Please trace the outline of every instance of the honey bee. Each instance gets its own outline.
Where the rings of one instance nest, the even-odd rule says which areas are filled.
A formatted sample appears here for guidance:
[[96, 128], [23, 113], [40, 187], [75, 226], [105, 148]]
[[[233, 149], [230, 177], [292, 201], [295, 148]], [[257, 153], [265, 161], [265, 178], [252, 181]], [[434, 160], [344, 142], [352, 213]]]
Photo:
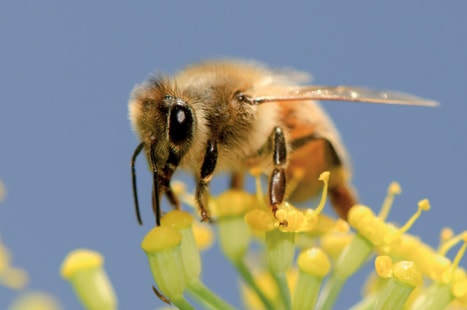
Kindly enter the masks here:
[[[350, 181], [351, 174], [347, 153], [332, 121], [315, 100], [351, 101], [394, 104], [436, 106], [436, 102], [398, 92], [373, 90], [359, 87], [339, 86], [302, 86], [305, 74], [295, 71], [276, 71], [256, 63], [231, 60], [204, 62], [187, 67], [173, 77], [155, 76], [133, 89], [129, 104], [129, 118], [141, 141], [133, 153], [131, 164], [133, 191], [137, 220], [141, 224], [136, 185], [135, 161], [139, 153], [144, 150], [153, 174], [152, 204], [156, 219], [156, 225], [160, 225], [160, 198], [163, 193], [174, 207], [179, 208], [180, 202], [172, 190], [170, 182], [173, 174], [179, 167], [193, 174], [197, 182], [195, 200], [203, 221], [209, 220], [207, 201], [208, 186], [214, 175], [220, 172], [231, 173], [231, 187], [242, 188], [244, 174], [254, 167], [269, 176], [268, 198], [273, 214], [286, 198], [294, 203], [304, 201], [318, 194], [322, 187], [318, 177], [321, 172], [330, 170], [329, 194], [332, 205], [339, 216], [345, 219], [348, 211], [358, 200]], [[294, 187], [287, 190], [287, 181], [295, 177]]]

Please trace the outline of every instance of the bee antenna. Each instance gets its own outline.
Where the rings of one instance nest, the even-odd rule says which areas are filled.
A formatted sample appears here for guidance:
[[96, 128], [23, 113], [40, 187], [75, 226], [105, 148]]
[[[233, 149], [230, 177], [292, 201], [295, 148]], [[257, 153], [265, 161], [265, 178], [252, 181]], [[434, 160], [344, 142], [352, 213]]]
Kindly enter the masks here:
[[160, 226], [160, 202], [159, 197], [160, 199], [159, 190], [159, 185], [158, 172], [155, 155], [155, 144], [153, 141], [150, 146], [150, 159], [153, 171], [153, 180], [152, 201], [153, 211], [155, 215], [156, 221], [156, 226]]
[[140, 213], [139, 206], [137, 190], [137, 184], [135, 166], [135, 162], [137, 157], [140, 153], [144, 146], [144, 142], [141, 142], [136, 148], [133, 153], [131, 160], [131, 164], [132, 188], [134, 201], [134, 205], [137, 219], [139, 225], [142, 225], [142, 221]]

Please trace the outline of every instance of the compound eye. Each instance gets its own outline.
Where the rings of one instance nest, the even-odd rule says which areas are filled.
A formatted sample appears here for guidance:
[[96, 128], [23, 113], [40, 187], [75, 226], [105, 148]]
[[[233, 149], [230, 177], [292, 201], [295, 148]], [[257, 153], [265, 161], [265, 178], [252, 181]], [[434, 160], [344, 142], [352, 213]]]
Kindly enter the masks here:
[[176, 104], [178, 105], [174, 105], [170, 112], [169, 121], [169, 137], [171, 142], [178, 145], [186, 141], [191, 138], [192, 134], [193, 124], [193, 116], [191, 110], [186, 106]]

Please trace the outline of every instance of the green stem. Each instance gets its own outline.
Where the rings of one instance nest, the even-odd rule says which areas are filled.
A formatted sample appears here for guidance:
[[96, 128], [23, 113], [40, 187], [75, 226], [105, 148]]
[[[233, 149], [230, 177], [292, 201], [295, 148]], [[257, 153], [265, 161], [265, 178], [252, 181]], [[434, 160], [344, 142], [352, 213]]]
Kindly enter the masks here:
[[171, 301], [175, 306], [181, 310], [195, 310], [195, 308], [181, 295], [171, 299]]
[[386, 284], [383, 290], [379, 294], [376, 301], [374, 309], [388, 310], [393, 309], [402, 309], [404, 305], [412, 291], [413, 291], [414, 287], [401, 282], [393, 278], [391, 278]]
[[344, 248], [337, 261], [335, 265], [334, 273], [339, 274], [341, 278], [346, 279], [355, 273], [367, 260], [370, 256], [372, 252], [374, 247], [372, 243], [368, 241], [365, 237], [357, 233], [350, 243]]
[[332, 309], [335, 302], [342, 288], [346, 281], [346, 278], [342, 278], [337, 274], [333, 273], [329, 279], [326, 282], [320, 295], [316, 309], [320, 309], [325, 310]]
[[276, 308], [271, 301], [258, 286], [250, 272], [242, 260], [238, 260], [238, 261], [233, 262], [235, 266], [239, 272], [245, 283], [254, 291], [265, 307], [266, 309], [270, 309], [272, 310]]
[[201, 303], [205, 306], [205, 308], [217, 309], [234, 310], [235, 308], [229, 304], [213, 292], [200, 281], [196, 280], [189, 283], [187, 287], [188, 291]]
[[279, 295], [281, 302], [284, 306], [284, 309], [291, 309], [291, 302], [290, 291], [285, 273], [273, 273], [273, 276], [278, 286], [279, 291]]
[[337, 298], [343, 285], [345, 284], [346, 280], [358, 270], [369, 257], [373, 250], [373, 244], [371, 243], [365, 238], [359, 234], [356, 234], [352, 241], [344, 249], [340, 255], [335, 265], [335, 269], [323, 288], [323, 290], [318, 301], [318, 309], [331, 309]]
[[297, 284], [295, 289], [292, 307], [293, 310], [297, 310], [310, 308], [314, 308], [317, 298], [319, 294], [320, 288], [323, 279], [303, 272], [300, 272]]
[[429, 310], [436, 309], [445, 309], [454, 298], [450, 290], [449, 284], [440, 284], [436, 283], [427, 288], [422, 296], [419, 296], [412, 306], [413, 309], [425, 309]]
[[359, 302], [350, 308], [349, 310], [370, 310], [374, 309], [376, 301], [378, 294], [374, 293], [370, 295], [368, 295], [365, 297]]

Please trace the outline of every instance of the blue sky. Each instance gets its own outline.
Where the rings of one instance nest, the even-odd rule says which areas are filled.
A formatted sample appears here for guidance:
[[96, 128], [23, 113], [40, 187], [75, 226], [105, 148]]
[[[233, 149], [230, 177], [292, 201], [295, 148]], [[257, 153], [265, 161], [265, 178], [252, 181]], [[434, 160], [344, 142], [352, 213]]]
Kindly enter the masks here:
[[[439, 101], [439, 108], [421, 108], [328, 102], [323, 104], [340, 130], [353, 162], [355, 184], [364, 203], [378, 209], [391, 180], [399, 181], [403, 190], [389, 219], [403, 223], [415, 210], [417, 201], [425, 197], [430, 199], [432, 208], [412, 230], [433, 245], [437, 243], [439, 230], [449, 224], [457, 233], [466, 228], [467, 205], [465, 195], [467, 168], [466, 120], [467, 26], [465, 2], [405, 1], [399, 0], [385, 3], [358, 1], [337, 3], [300, 1], [292, 3], [240, 2], [72, 1], [1, 1], [0, 6], [0, 176], [7, 189], [7, 198], [0, 206], [0, 232], [2, 239], [13, 252], [15, 264], [26, 268], [31, 277], [30, 288], [45, 290], [56, 296], [67, 309], [80, 309], [70, 287], [59, 276], [58, 269], [65, 254], [78, 246], [101, 251], [107, 259], [106, 266], [117, 292], [121, 309], [150, 309], [162, 304], [150, 292], [152, 281], [144, 254], [139, 245], [152, 220], [150, 208], [150, 176], [140, 164], [140, 192], [145, 226], [139, 228], [134, 217], [130, 185], [129, 158], [138, 141], [130, 128], [127, 116], [127, 101], [131, 89], [153, 72], [173, 73], [189, 63], [205, 59], [224, 57], [258, 60], [274, 67], [290, 67], [312, 73], [317, 84], [344, 84], [405, 91]], [[238, 305], [236, 281], [232, 281], [233, 270], [214, 248], [205, 256], [204, 279], [226, 299]], [[349, 306], [359, 299], [361, 276], [345, 289], [338, 306]], [[0, 287], [0, 308], [4, 308], [16, 294]], [[215, 193], [226, 187], [225, 178], [213, 180]]]

